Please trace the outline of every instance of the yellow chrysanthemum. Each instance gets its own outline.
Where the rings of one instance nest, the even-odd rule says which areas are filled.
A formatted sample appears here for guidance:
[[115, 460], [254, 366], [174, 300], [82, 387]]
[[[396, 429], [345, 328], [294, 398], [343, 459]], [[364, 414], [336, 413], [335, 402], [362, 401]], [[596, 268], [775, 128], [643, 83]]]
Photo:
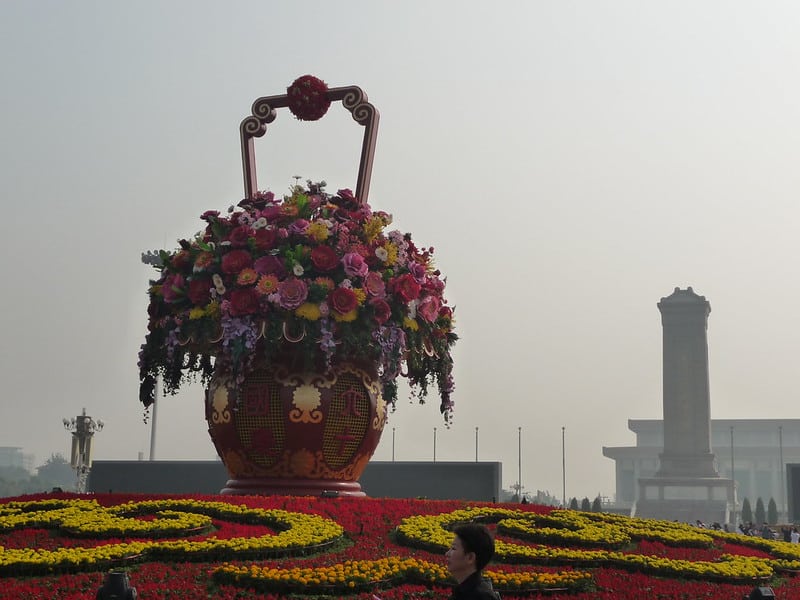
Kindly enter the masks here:
[[308, 236], [316, 241], [320, 242], [326, 240], [329, 236], [329, 232], [327, 227], [324, 222], [318, 221], [314, 221], [308, 226], [307, 233]]
[[389, 242], [385, 246], [387, 253], [387, 258], [385, 262], [386, 266], [391, 266], [395, 264], [397, 260], [398, 254], [398, 250], [397, 246], [393, 243]]
[[212, 301], [206, 306], [204, 310], [206, 315], [210, 317], [218, 317], [220, 312], [220, 304], [216, 301]]
[[319, 319], [321, 315], [319, 307], [317, 304], [313, 303], [305, 302], [295, 310], [295, 314], [299, 317], [303, 318], [310, 321], [315, 321]]
[[419, 325], [417, 321], [406, 316], [403, 321], [403, 327], [412, 331], [419, 331]]
[[384, 226], [384, 223], [382, 219], [376, 216], [372, 216], [367, 222], [364, 226], [364, 231], [366, 239], [369, 243], [373, 242], [381, 232]]
[[363, 305], [366, 299], [366, 292], [362, 289], [364, 288], [353, 288], [352, 291], [356, 297], [359, 305]]
[[206, 316], [206, 312], [204, 308], [195, 307], [189, 310], [189, 320], [195, 320], [200, 319]]
[[344, 314], [340, 314], [334, 311], [331, 312], [332, 315], [337, 322], [350, 322], [354, 321], [357, 317], [358, 313], [357, 309], [354, 309]]

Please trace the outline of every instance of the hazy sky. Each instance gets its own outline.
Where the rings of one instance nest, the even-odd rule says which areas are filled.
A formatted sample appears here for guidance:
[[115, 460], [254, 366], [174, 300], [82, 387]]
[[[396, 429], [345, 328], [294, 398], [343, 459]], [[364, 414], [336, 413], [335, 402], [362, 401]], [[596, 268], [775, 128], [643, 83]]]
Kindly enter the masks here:
[[[155, 271], [140, 262], [141, 251], [167, 246], [202, 229], [198, 216], [207, 209], [223, 210], [243, 196], [238, 127], [256, 97], [280, 93], [299, 75], [312, 73], [333, 86], [359, 84], [382, 114], [369, 202], [422, 244], [433, 244], [457, 318], [455, 422], [445, 429], [434, 397], [425, 407], [399, 402], [375, 458], [391, 460], [393, 426], [396, 460], [430, 460], [437, 426], [437, 460], [474, 460], [477, 425], [481, 460], [502, 460], [505, 487], [517, 480], [518, 427], [522, 427], [522, 484], [561, 496], [561, 427], [566, 427], [567, 496], [612, 495], [614, 462], [602, 456], [602, 446], [633, 445], [628, 418], [661, 418], [661, 325], [656, 303], [675, 288], [690, 285], [712, 303], [708, 327], [713, 418], [797, 418], [797, 377], [800, 358], [800, 220], [798, 151], [800, 147], [800, 6], [795, 2], [568, 2], [199, 2], [40, 2], [4, 0], [0, 5], [0, 157], [3, 275], [0, 377], [4, 390], [0, 446], [21, 446], [40, 463], [53, 452], [67, 453], [69, 440], [60, 419], [86, 411], [108, 423], [96, 441], [96, 459], [135, 459], [150, 446], [138, 399], [137, 352], [146, 331], [146, 288]], [[259, 187], [283, 193], [296, 175], [354, 189], [362, 130], [339, 104], [319, 123], [298, 123], [284, 110], [258, 145]], [[160, 403], [156, 456], [165, 459], [208, 459], [216, 456], [203, 419], [202, 391], [199, 384]]]

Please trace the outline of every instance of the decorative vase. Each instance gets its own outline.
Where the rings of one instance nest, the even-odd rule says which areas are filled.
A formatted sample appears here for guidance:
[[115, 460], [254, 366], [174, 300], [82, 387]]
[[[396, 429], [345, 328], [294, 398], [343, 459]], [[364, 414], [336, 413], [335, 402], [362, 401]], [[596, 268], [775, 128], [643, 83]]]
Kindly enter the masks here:
[[259, 494], [365, 496], [358, 480], [378, 445], [386, 419], [386, 404], [381, 395], [381, 385], [374, 368], [345, 362], [336, 364], [324, 372], [311, 372], [285, 365], [262, 365], [255, 368], [236, 389], [225, 374], [215, 374], [206, 394], [206, 416], [212, 440], [231, 477], [221, 494]]

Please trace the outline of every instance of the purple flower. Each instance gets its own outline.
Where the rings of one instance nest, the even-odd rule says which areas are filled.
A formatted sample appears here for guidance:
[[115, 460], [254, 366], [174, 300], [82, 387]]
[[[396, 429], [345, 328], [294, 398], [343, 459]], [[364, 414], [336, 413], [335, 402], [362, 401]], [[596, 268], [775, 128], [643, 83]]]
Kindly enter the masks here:
[[307, 231], [309, 226], [309, 222], [304, 219], [298, 219], [289, 226], [289, 233], [293, 235], [304, 235]]

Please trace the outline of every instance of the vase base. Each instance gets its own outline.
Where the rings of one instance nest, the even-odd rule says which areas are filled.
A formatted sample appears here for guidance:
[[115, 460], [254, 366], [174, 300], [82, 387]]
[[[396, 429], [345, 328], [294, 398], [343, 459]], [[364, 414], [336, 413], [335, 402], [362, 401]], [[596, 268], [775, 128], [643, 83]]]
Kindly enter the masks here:
[[280, 495], [303, 496], [338, 497], [367, 497], [358, 482], [346, 481], [298, 479], [280, 478], [249, 478], [245, 479], [231, 479], [227, 481], [226, 487], [219, 491], [221, 495]]

